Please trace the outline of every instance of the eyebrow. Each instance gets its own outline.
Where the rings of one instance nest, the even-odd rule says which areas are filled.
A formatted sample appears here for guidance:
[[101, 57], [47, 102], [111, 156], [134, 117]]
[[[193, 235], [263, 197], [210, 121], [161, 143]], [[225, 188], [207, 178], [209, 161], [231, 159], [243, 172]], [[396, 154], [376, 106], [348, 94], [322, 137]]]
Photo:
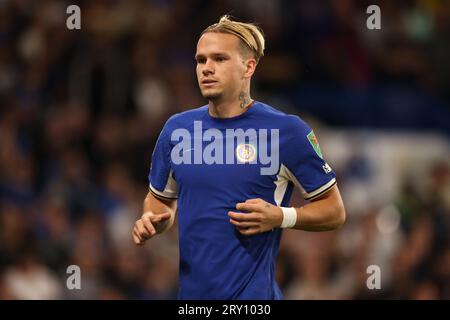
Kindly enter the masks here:
[[[210, 54], [210, 56], [215, 57], [221, 56], [230, 57], [230, 55], [224, 52], [216, 52], [218, 53], [214, 53]], [[195, 57], [196, 60], [200, 58], [204, 58], [207, 56], [203, 54], [196, 54]]]

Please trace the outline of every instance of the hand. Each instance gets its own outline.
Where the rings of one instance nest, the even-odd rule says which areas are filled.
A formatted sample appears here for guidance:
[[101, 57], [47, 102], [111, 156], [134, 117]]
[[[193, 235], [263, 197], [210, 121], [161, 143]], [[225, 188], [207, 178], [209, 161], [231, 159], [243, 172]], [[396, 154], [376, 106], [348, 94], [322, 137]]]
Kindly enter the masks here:
[[158, 233], [158, 228], [165, 222], [171, 218], [171, 214], [167, 212], [160, 214], [155, 214], [152, 212], [145, 212], [140, 219], [136, 221], [132, 234], [134, 243], [137, 245], [144, 245], [145, 241], [151, 238]]
[[242, 211], [247, 211], [250, 213], [238, 213], [230, 211], [228, 214], [230, 218], [230, 222], [235, 225], [240, 233], [244, 235], [253, 235], [267, 231], [280, 226], [283, 220], [283, 214], [281, 208], [273, 205], [261, 199], [248, 199], [243, 203], [239, 203], [236, 205], [236, 209]]

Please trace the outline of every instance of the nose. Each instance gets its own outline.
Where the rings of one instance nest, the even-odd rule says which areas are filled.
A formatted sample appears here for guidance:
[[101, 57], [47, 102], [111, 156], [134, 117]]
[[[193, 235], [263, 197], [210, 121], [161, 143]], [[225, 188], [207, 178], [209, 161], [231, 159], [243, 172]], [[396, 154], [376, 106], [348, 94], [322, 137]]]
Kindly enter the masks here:
[[202, 70], [203, 75], [214, 74], [214, 67], [212, 61], [209, 59], [207, 59]]

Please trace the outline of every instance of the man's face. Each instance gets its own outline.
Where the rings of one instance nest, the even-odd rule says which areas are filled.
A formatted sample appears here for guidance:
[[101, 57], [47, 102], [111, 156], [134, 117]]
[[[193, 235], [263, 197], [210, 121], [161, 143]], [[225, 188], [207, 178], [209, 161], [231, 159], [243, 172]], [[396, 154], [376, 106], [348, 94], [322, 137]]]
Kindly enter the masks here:
[[238, 96], [243, 86], [246, 67], [240, 50], [239, 43], [240, 39], [234, 35], [221, 33], [214, 33], [210, 32], [202, 35], [198, 42], [196, 56], [197, 65], [196, 69], [197, 77], [202, 96], [208, 100], [229, 99]]

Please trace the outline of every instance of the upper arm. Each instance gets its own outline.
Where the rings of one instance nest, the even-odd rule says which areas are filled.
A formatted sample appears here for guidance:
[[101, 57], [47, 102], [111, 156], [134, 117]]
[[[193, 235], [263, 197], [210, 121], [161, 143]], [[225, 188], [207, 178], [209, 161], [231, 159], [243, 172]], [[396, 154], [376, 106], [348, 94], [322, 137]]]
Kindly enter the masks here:
[[343, 203], [337, 184], [336, 184], [332, 187], [326, 192], [318, 197], [315, 198], [309, 201], [312, 201], [310, 202], [325, 201], [330, 204], [334, 205], [338, 205]]
[[167, 209], [170, 209], [170, 211], [175, 212], [177, 208], [177, 199], [173, 199], [163, 198], [157, 195], [150, 190], [147, 195], [146, 200], [145, 198], [146, 205], [148, 204], [153, 209], [150, 211], [167, 211]]
[[315, 203], [319, 205], [323, 208], [326, 208], [332, 212], [332, 216], [339, 221], [339, 225], [343, 224], [346, 218], [345, 210], [343, 201], [338, 188], [337, 184], [336, 184], [326, 192], [320, 196], [312, 200], [311, 199], [311, 203]]

